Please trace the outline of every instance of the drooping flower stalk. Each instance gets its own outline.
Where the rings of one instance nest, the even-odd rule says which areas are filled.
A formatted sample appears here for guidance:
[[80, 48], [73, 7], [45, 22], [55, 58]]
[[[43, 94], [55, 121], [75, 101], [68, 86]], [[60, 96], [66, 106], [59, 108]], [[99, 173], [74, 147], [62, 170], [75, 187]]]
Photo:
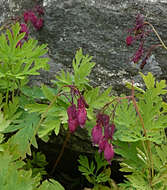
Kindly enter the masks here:
[[[66, 96], [65, 96], [71, 105], [69, 106], [67, 110], [68, 120], [68, 124], [69, 130], [67, 133], [65, 140], [63, 144], [60, 152], [53, 166], [52, 170], [50, 174], [52, 175], [54, 172], [64, 152], [65, 147], [69, 139], [71, 134], [75, 132], [78, 126], [79, 126], [83, 127], [85, 124], [87, 118], [87, 114], [86, 109], [88, 106], [88, 105], [78, 89], [73, 85], [66, 85], [62, 87], [60, 91], [61, 91], [61, 95], [66, 95], [62, 92], [63, 88], [70, 88], [70, 93], [71, 99], [70, 99]], [[74, 103], [74, 98], [77, 98], [77, 107]]]
[[146, 26], [150, 26], [152, 30], [155, 34], [160, 42], [160, 44], [152, 45], [149, 49], [146, 55], [142, 61], [140, 67], [142, 70], [147, 62], [147, 61], [151, 54], [152, 50], [156, 47], [160, 47], [160, 46], [167, 50], [167, 47], [163, 41], [154, 27], [151, 23], [144, 21], [144, 16], [140, 14], [138, 14], [136, 18], [136, 22], [135, 26], [131, 29], [130, 29], [127, 31], [131, 34], [130, 35], [126, 37], [126, 42], [127, 46], [131, 46], [136, 41], [140, 41], [140, 45], [138, 49], [134, 55], [133, 56], [131, 60], [132, 61], [137, 64], [142, 57], [145, 51], [144, 52], [143, 46], [145, 41], [149, 34], [151, 30], [147, 30]]

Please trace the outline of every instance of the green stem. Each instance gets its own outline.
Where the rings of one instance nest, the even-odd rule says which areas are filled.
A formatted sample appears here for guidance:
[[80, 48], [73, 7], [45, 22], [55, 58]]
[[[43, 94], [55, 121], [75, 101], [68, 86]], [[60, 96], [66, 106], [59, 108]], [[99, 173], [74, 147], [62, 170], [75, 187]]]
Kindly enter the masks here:
[[8, 104], [9, 94], [9, 90], [7, 88], [6, 97], [6, 104]]
[[7, 83], [7, 87], [6, 98], [6, 104], [8, 104], [9, 96], [9, 85], [8, 78], [6, 78]]
[[[152, 157], [151, 146], [150, 141], [147, 140], [146, 142], [147, 148], [146, 150], [145, 145], [143, 141], [144, 149], [146, 154], [148, 159], [149, 159], [149, 180], [151, 188], [152, 186], [152, 179], [154, 175], [154, 167]], [[132, 82], [132, 101], [138, 115], [142, 126], [144, 132], [144, 136], [147, 137], [147, 132], [145, 128], [143, 119], [139, 111], [139, 109], [137, 105], [137, 103], [135, 99], [134, 92], [134, 87]]]
[[15, 91], [13, 89], [12, 94], [12, 103], [14, 100], [14, 95]]
[[[154, 163], [153, 163], [153, 159], [152, 159], [151, 142], [150, 141], [148, 141], [149, 150], [150, 152], [149, 153], [150, 154], [150, 166], [151, 166], [151, 179], [153, 179], [154, 176]], [[151, 185], [151, 186], [153, 186]], [[152, 180], [151, 180], [152, 181]], [[151, 183], [152, 184], [152, 183]]]

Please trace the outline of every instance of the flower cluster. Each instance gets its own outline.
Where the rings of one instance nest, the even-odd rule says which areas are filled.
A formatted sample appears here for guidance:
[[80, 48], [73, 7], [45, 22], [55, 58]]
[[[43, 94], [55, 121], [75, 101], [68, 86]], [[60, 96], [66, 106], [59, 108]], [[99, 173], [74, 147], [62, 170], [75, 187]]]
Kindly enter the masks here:
[[[43, 18], [42, 20], [41, 16], [44, 15], [44, 11], [43, 8], [37, 5], [34, 9], [34, 10], [24, 12], [23, 16], [24, 18], [24, 23], [21, 23], [20, 26], [21, 27], [20, 32], [21, 33], [25, 32], [25, 35], [23, 39], [19, 41], [17, 45], [16, 46], [16, 47], [20, 46], [21, 47], [24, 42], [24, 40], [27, 40], [28, 38], [29, 31], [28, 30], [28, 25], [27, 27], [28, 22], [31, 22], [34, 27], [38, 30], [42, 28], [43, 24]], [[38, 17], [36, 15], [37, 13]]]
[[[28, 11], [24, 12], [23, 17], [24, 15], [24, 21], [26, 24], [30, 21], [37, 30], [41, 29], [41, 28], [43, 25], [43, 18], [42, 20], [41, 16], [44, 15], [44, 10], [41, 8], [43, 7], [37, 6], [34, 8], [34, 11]], [[39, 17], [39, 18], [37, 17], [35, 13], [37, 13]]]
[[[86, 107], [88, 107], [87, 103], [85, 102], [84, 98], [81, 94], [78, 89], [77, 90], [74, 86], [70, 86], [71, 88], [71, 95], [72, 99], [71, 104], [68, 108], [67, 110], [68, 118], [68, 126], [71, 133], [75, 132], [75, 131], [79, 125], [82, 129], [83, 128], [86, 122], [87, 118], [87, 114]], [[74, 97], [78, 98], [77, 99], [77, 104], [78, 105], [74, 104]]]
[[111, 160], [114, 156], [114, 152], [113, 147], [111, 143], [115, 129], [115, 125], [113, 124], [114, 123], [110, 124], [110, 119], [108, 115], [106, 114], [98, 114], [97, 116], [96, 125], [93, 127], [92, 132], [92, 140], [94, 145], [98, 145], [99, 147], [99, 152], [102, 153], [100, 152], [104, 151], [104, 156], [106, 160], [110, 163], [111, 163]]
[[[131, 46], [135, 41], [139, 41], [139, 47], [135, 54], [133, 55], [132, 60], [134, 63], [138, 63], [138, 62], [142, 57], [144, 53], [144, 43], [150, 31], [148, 30], [147, 30], [146, 26], [146, 22], [144, 22], [144, 16], [140, 14], [138, 14], [136, 18], [136, 23], [134, 27], [133, 28], [128, 30], [128, 31], [130, 34], [131, 35], [127, 36], [126, 41], [127, 46]], [[142, 64], [144, 60], [145, 62], [148, 57], [148, 55], [146, 55], [142, 62]]]

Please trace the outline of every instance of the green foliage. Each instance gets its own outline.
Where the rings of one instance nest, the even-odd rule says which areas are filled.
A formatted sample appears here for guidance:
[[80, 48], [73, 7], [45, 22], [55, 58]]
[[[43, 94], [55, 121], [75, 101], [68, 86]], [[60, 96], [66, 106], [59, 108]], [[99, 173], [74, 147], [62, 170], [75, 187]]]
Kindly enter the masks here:
[[156, 81], [152, 74], [145, 75], [141, 74], [145, 83], [146, 87], [145, 91], [141, 90], [138, 88], [133, 88], [138, 91], [137, 96], [138, 100], [136, 105], [141, 116], [136, 112], [136, 107], [132, 101], [125, 100], [121, 100], [121, 102], [116, 109], [116, 114], [115, 121], [117, 129], [115, 136], [114, 134], [115, 139], [114, 143], [116, 147], [115, 152], [122, 156], [123, 160], [120, 165], [121, 165], [121, 171], [128, 173], [125, 176], [128, 181], [125, 181], [125, 183], [120, 184], [120, 189], [123, 190], [153, 190], [151, 189], [158, 190], [160, 189], [163, 190], [167, 188], [167, 183], [166, 185], [167, 177], [166, 163], [167, 155], [166, 136], [164, 130], [166, 127], [167, 122], [166, 113], [166, 105], [163, 101], [162, 97], [166, 92], [166, 85], [164, 80], [160, 81], [161, 82]]
[[97, 87], [92, 89], [88, 91], [87, 90], [84, 94], [84, 97], [86, 101], [89, 106], [89, 109], [87, 111], [88, 117], [93, 120], [95, 117], [94, 110], [97, 109], [101, 109], [104, 105], [112, 100], [111, 96], [110, 98], [111, 88], [109, 88], [103, 92], [100, 92], [100, 88], [98, 87]]
[[167, 144], [161, 144], [163, 145], [159, 146], [156, 145], [152, 147], [153, 154], [152, 157], [154, 165], [155, 173], [155, 175], [152, 182], [154, 184], [152, 185], [156, 187], [156, 189], [160, 188], [158, 189], [165, 189], [167, 186]]
[[89, 163], [88, 157], [80, 155], [78, 160], [79, 164], [80, 164], [78, 168], [81, 173], [85, 176], [88, 181], [94, 185], [94, 190], [99, 190], [103, 188], [104, 189], [108, 190], [109, 188], [102, 183], [104, 183], [111, 180], [110, 178], [110, 174], [111, 174], [110, 168], [107, 168], [108, 162], [97, 152], [94, 157], [95, 161], [91, 161], [91, 163]]
[[148, 75], [143, 77], [146, 84], [147, 88], [148, 87], [144, 93], [139, 91], [140, 94], [139, 99], [137, 104], [143, 120], [144, 124], [144, 128], [146, 129], [147, 133], [147, 137], [143, 135], [144, 133], [142, 126], [141, 121], [139, 117], [136, 113], [136, 109], [133, 104], [133, 101], [129, 102], [126, 99], [121, 101], [121, 104], [119, 104], [116, 110], [116, 115], [115, 122], [117, 126], [118, 131], [116, 132], [115, 137], [120, 140], [130, 142], [143, 140], [142, 141], [148, 140], [154, 142], [158, 144], [162, 143], [164, 139], [163, 130], [165, 129], [167, 121], [163, 107], [164, 105], [162, 98], [160, 95], [164, 94], [166, 92], [165, 87], [166, 89], [166, 85], [164, 81], [156, 82], [152, 74], [148, 73]]
[[20, 89], [23, 95], [27, 97], [25, 98], [29, 98], [33, 100], [40, 100], [44, 99], [44, 95], [40, 87], [36, 86], [31, 87], [27, 86], [24, 86]]
[[83, 55], [82, 50], [83, 49], [79, 49], [76, 53], [75, 58], [74, 58], [72, 63], [74, 72], [74, 74], [67, 72], [66, 73], [62, 70], [59, 75], [56, 76], [56, 77], [58, 81], [55, 81], [55, 84], [60, 88], [66, 85], [75, 85], [78, 89], [82, 90], [87, 89], [88, 86], [89, 88], [89, 82], [88, 78], [87, 78], [95, 64], [94, 62], [91, 62], [92, 59], [93, 58], [87, 55]]
[[[31, 155], [31, 151], [30, 149], [31, 143], [34, 147], [38, 148], [35, 137], [37, 127], [39, 122], [39, 118], [37, 114], [33, 114], [25, 113], [24, 114], [23, 118], [24, 117], [15, 129], [20, 129], [16, 134], [11, 137], [11, 141], [13, 145], [17, 144], [19, 152], [20, 152], [20, 156], [24, 158], [26, 155], [26, 153], [30, 155]], [[9, 127], [12, 129], [12, 126]], [[10, 130], [6, 131], [9, 132]]]
[[45, 189], [50, 190], [65, 190], [62, 185], [58, 182], [52, 179], [48, 181], [46, 179], [38, 189], [39, 190], [47, 190]]
[[46, 47], [46, 45], [37, 45], [37, 40], [32, 39], [28, 39], [30, 40], [24, 42], [24, 43], [21, 47], [17, 45], [20, 40], [24, 37], [25, 33], [19, 33], [20, 29], [20, 25], [21, 24], [17, 23], [16, 24], [12, 26], [11, 30], [8, 29], [4, 35], [3, 32], [0, 36], [0, 88], [3, 90], [8, 91], [12, 91], [23, 86], [28, 82], [28, 78], [26, 78], [30, 75], [37, 75], [39, 74], [38, 70], [41, 68], [47, 70], [49, 69], [48, 64], [47, 65], [48, 59], [44, 58], [40, 57], [42, 56], [47, 52]]
[[77, 51], [75, 58], [72, 63], [74, 71], [74, 79], [75, 83], [74, 84], [79, 87], [81, 84], [81, 86], [86, 84], [89, 85], [88, 83], [89, 81], [87, 78], [87, 77], [90, 73], [92, 69], [95, 65], [95, 63], [94, 62], [90, 62], [92, 59], [93, 58], [88, 55], [83, 56], [82, 49], [81, 49]]
[[118, 129], [115, 134], [115, 138], [119, 139], [121, 141], [129, 142], [133, 142], [138, 141], [145, 138], [142, 134], [141, 132], [142, 130], [141, 126], [139, 126], [135, 123], [137, 123], [140, 125], [138, 117], [136, 114], [135, 109], [132, 102], [129, 102], [129, 104], [127, 99], [121, 101], [121, 104], [118, 105], [116, 111], [115, 123]]
[[13, 149], [12, 153], [11, 155], [10, 149], [5, 149], [5, 151], [1, 152], [0, 155], [0, 189], [8, 190], [17, 189], [19, 190], [24, 189], [29, 190], [33, 190], [33, 186], [34, 186], [38, 185], [39, 181], [38, 178], [32, 178], [31, 175], [31, 171], [26, 171], [22, 169], [24, 162], [19, 160], [18, 161], [18, 157], [16, 149]]
[[[48, 136], [53, 130], [56, 135], [60, 134], [59, 133], [61, 125], [66, 126], [67, 124], [67, 109], [70, 104], [68, 98], [70, 99], [72, 97], [58, 96], [55, 101], [54, 100], [60, 89], [65, 92], [69, 92], [71, 90], [66, 86], [71, 85], [75, 85], [79, 89], [84, 91], [84, 96], [87, 103], [91, 105], [87, 111], [89, 119], [95, 118], [93, 111], [94, 108], [99, 108], [105, 105], [106, 102], [110, 100], [109, 95], [111, 89], [106, 90], [104, 93], [100, 93], [99, 87], [94, 89], [89, 86], [89, 82], [88, 78], [87, 78], [95, 64], [94, 62], [91, 62], [92, 57], [86, 56], [82, 54], [82, 48], [76, 52], [75, 58], [73, 59], [73, 63], [74, 75], [63, 71], [58, 75], [56, 77], [57, 80], [54, 83], [56, 87], [55, 89], [45, 86], [47, 85], [42, 85], [41, 90], [42, 93], [40, 93], [44, 101], [41, 103], [36, 103], [32, 102], [31, 104], [28, 104], [24, 107], [31, 113], [37, 112], [41, 114], [45, 113], [48, 108], [48, 102], [52, 103], [53, 100], [55, 102], [52, 105], [47, 112], [46, 118], [40, 127], [37, 135], [45, 141], [49, 140]], [[28, 95], [30, 91], [24, 88], [22, 92]], [[98, 101], [95, 104], [95, 100]]]
[[[25, 109], [26, 109], [31, 113], [37, 113], [44, 114], [46, 111], [47, 113], [46, 117], [47, 116], [41, 125], [38, 131], [38, 136], [44, 140], [46, 141], [47, 136], [49, 135], [51, 131], [54, 131], [57, 136], [59, 133], [61, 123], [67, 123], [67, 115], [66, 111], [69, 104], [66, 99], [60, 97], [55, 100], [55, 102], [54, 99], [56, 96], [57, 91], [50, 88], [44, 85], [43, 85], [41, 89], [42, 100], [45, 100], [45, 102], [37, 103], [34, 102], [30, 104], [25, 105]], [[53, 100], [54, 102], [52, 106], [49, 109], [48, 111], [48, 102], [52, 102]]]
[[9, 131], [10, 132], [15, 130], [13, 129], [14, 128], [10, 129], [8, 128], [11, 128], [11, 125], [15, 125], [14, 127], [18, 128], [16, 126], [15, 124], [19, 121], [16, 120], [21, 116], [22, 112], [20, 109], [18, 112], [19, 104], [19, 100], [16, 96], [14, 99], [13, 97], [13, 101], [9, 101], [8, 103], [4, 103], [2, 97], [2, 100], [0, 104], [0, 133], [5, 133]]
[[33, 152], [32, 157], [32, 159], [28, 159], [27, 157], [26, 161], [26, 165], [24, 167], [25, 170], [29, 170], [32, 169], [32, 177], [34, 177], [38, 175], [39, 174], [42, 178], [42, 176], [47, 174], [46, 170], [45, 172], [45, 167], [47, 164], [46, 158], [45, 155], [39, 152], [35, 153], [36, 152]]
[[141, 150], [142, 149], [143, 151], [142, 144], [141, 142], [133, 142], [133, 143], [118, 141], [113, 141], [113, 143], [118, 147], [115, 149], [115, 153], [119, 154], [120, 155], [124, 158], [126, 158], [126, 165], [129, 167], [126, 167], [126, 171], [122, 169], [120, 170], [123, 171], [128, 172], [132, 172], [132, 169], [135, 165], [136, 169], [139, 168], [144, 167], [143, 164], [142, 160], [140, 160], [138, 156], [138, 152], [136, 148], [136, 147]]
[[[1, 151], [0, 154], [0, 189], [7, 190], [11, 190], [15, 189], [20, 190], [24, 189], [29, 190], [42, 190], [46, 189], [55, 190], [64, 190], [60, 183], [52, 179], [50, 181], [46, 180], [40, 185], [41, 176], [42, 172], [44, 175], [44, 169], [40, 170], [46, 163], [44, 155], [43, 155], [39, 153], [33, 155], [33, 159], [29, 164], [29, 161], [27, 164], [19, 159], [20, 157], [17, 148], [17, 146], [13, 147], [9, 140], [7, 143], [3, 144], [0, 145], [4, 147], [4, 151]], [[33, 165], [33, 164], [37, 164], [37, 166], [39, 167], [37, 172], [36, 168], [32, 168], [32, 171], [26, 169], [30, 169], [26, 166], [30, 166], [30, 163]], [[40, 171], [40, 175], [38, 174]]]

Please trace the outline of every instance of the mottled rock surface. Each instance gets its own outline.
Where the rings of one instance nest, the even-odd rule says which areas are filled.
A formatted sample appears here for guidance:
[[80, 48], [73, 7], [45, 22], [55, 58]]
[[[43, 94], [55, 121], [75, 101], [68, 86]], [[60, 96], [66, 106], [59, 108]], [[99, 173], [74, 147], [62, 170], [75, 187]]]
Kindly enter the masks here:
[[[154, 25], [165, 42], [167, 42], [167, 38], [165, 34], [167, 30], [167, 17], [166, 13], [167, 7], [167, 2], [165, 1], [118, 0], [119, 1], [111, 0], [68, 0], [64, 1], [54, 0], [50, 1], [44, 0], [43, 4], [46, 12], [45, 21], [45, 26], [38, 36], [41, 42], [49, 43], [50, 53], [56, 64], [63, 64], [64, 66], [71, 67], [72, 58], [78, 48], [82, 47], [85, 53], [93, 56], [93, 59], [97, 64], [91, 76], [92, 81], [94, 85], [100, 85], [104, 87], [112, 85], [114, 90], [119, 94], [123, 89], [124, 81], [134, 79], [136, 83], [140, 83], [138, 72], [139, 70], [138, 66], [131, 64], [130, 59], [133, 54], [136, 47], [127, 48], [125, 41], [127, 34], [127, 30], [132, 27], [135, 21], [135, 18], [138, 13], [145, 15], [146, 19]], [[148, 66], [141, 71], [145, 73], [149, 71], [154, 73], [159, 78], [166, 78], [167, 70], [166, 68], [167, 64], [166, 60], [167, 56], [166, 51], [161, 48], [154, 51], [154, 55], [150, 58]], [[147, 47], [158, 42], [154, 34], [151, 34], [148, 40]]]

